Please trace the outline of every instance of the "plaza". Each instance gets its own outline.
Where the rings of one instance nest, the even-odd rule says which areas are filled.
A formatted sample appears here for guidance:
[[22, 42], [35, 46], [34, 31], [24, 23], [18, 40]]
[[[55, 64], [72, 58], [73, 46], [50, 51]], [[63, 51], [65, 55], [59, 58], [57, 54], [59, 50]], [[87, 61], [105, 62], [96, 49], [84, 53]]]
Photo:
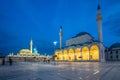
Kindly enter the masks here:
[[104, 63], [96, 62], [56, 62], [52, 62], [48, 64], [49, 63], [35, 62], [16, 62], [15, 64], [14, 62], [12, 66], [8, 65], [10, 64], [3, 65], [5, 66], [0, 65], [0, 80], [120, 80], [120, 62], [108, 62]]

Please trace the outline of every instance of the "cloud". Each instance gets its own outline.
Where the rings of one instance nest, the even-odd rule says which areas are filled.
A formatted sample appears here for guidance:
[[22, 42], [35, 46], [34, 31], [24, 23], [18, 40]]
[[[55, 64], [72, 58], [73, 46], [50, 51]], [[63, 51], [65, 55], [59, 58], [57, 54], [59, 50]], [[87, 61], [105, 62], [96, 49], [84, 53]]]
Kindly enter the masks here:
[[111, 28], [111, 33], [114, 35], [119, 37], [120, 35], [120, 28], [117, 28], [112, 30]]
[[108, 16], [105, 22], [103, 22], [103, 26], [107, 27], [109, 31], [109, 32], [116, 36], [120, 36], [120, 14], [119, 16], [120, 12], [117, 12]]

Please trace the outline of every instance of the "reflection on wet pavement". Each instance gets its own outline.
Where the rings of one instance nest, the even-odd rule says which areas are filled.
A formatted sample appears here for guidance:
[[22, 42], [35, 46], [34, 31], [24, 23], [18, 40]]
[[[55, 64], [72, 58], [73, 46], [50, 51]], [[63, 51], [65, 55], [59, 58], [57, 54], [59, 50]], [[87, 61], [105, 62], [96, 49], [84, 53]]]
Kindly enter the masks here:
[[120, 70], [119, 72], [120, 68], [120, 63], [118, 62], [101, 63], [97, 62], [57, 62], [55, 66], [53, 63], [49, 64], [45, 64], [38, 62], [39, 63], [25, 62], [20, 62], [18, 63], [13, 63], [15, 64], [11, 66], [7, 65], [3, 66], [0, 65], [0, 80], [25, 80], [23, 79], [28, 80], [119, 80], [120, 78]]

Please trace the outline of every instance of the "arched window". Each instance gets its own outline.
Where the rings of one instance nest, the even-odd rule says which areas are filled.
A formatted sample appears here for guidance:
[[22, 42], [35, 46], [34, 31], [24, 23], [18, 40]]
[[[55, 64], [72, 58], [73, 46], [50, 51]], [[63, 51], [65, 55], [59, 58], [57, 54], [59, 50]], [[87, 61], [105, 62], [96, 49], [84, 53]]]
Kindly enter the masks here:
[[69, 59], [70, 61], [74, 61], [75, 58], [74, 51], [71, 47], [69, 50]]
[[89, 60], [89, 48], [86, 46], [85, 45], [82, 49], [82, 60]]
[[99, 47], [96, 45], [92, 45], [90, 48], [90, 60], [99, 60]]

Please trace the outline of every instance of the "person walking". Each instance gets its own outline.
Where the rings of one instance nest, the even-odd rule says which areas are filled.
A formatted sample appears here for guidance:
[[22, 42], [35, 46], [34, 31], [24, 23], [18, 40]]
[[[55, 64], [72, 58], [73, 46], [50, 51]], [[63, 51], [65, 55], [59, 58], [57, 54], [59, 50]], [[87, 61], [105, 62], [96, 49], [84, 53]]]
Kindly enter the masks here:
[[9, 64], [12, 65], [12, 60], [13, 59], [9, 58]]
[[5, 58], [2, 58], [2, 65], [5, 65]]

